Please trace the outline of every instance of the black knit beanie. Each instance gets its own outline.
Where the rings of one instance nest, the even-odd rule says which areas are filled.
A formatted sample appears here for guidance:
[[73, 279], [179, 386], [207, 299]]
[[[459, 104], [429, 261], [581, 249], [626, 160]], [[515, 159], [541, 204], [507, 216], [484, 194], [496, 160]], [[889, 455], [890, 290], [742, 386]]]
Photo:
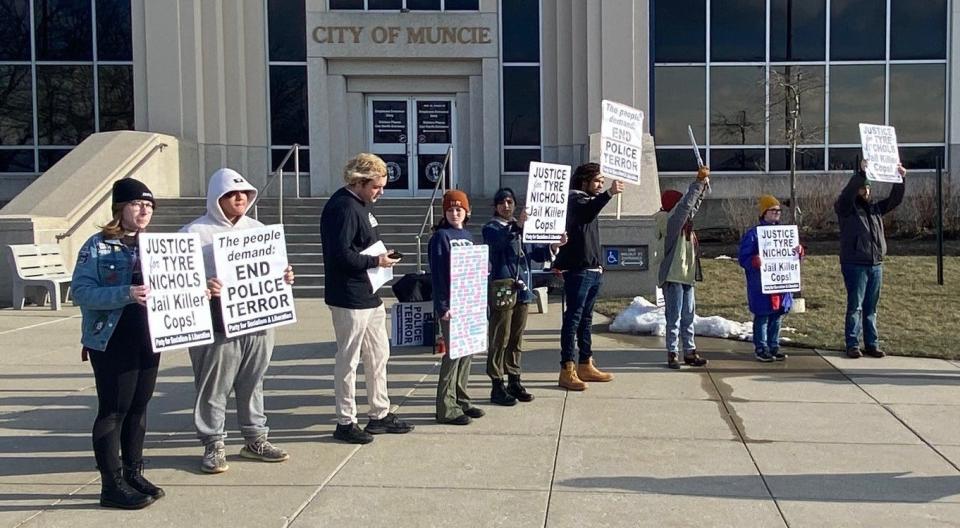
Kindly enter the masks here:
[[112, 192], [112, 204], [115, 205], [136, 200], [146, 200], [150, 202], [155, 206], [156, 202], [153, 194], [145, 184], [135, 179], [126, 178], [114, 182]]

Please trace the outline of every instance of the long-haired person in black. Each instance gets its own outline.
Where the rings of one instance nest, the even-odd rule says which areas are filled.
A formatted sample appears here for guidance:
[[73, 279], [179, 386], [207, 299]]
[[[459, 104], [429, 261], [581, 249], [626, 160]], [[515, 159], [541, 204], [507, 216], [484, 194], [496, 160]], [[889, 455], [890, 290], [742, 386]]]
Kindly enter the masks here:
[[143, 477], [143, 446], [145, 434], [147, 405], [154, 391], [159, 365], [159, 355], [152, 352], [147, 321], [146, 301], [150, 290], [144, 285], [138, 257], [138, 235], [150, 224], [155, 204], [154, 196], [144, 183], [132, 179], [115, 181], [112, 193], [113, 219], [86, 241], [79, 252], [72, 282], [74, 300], [81, 307], [83, 356], [90, 360], [95, 375], [98, 401], [98, 413], [93, 426], [93, 448], [102, 483], [100, 504], [105, 507], [128, 509], [144, 508], [165, 495], [163, 491]]

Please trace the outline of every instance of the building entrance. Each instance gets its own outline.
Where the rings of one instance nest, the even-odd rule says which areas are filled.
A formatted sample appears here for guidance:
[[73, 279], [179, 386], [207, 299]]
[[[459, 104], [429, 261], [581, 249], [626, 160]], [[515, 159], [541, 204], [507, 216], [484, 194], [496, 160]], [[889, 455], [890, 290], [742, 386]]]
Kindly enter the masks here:
[[[440, 176], [447, 148], [455, 143], [455, 105], [453, 97], [437, 96], [369, 96], [368, 100], [367, 139], [369, 151], [380, 156], [388, 165], [388, 179], [385, 196], [401, 197], [406, 196], [429, 196]], [[452, 174], [448, 174], [448, 186], [453, 186]]]

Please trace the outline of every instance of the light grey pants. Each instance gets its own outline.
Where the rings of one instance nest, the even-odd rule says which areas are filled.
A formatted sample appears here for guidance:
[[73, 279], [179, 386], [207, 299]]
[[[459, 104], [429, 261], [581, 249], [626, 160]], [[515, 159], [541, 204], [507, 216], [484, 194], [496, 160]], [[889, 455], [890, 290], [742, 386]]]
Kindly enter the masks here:
[[267, 420], [264, 410], [262, 383], [271, 358], [274, 344], [274, 331], [271, 329], [228, 339], [224, 334], [216, 333], [214, 343], [189, 349], [197, 394], [194, 412], [194, 419], [198, 437], [205, 446], [227, 437], [224, 426], [227, 401], [231, 391], [235, 392], [237, 415], [242, 437], [249, 441], [268, 433]]
[[347, 425], [357, 422], [356, 388], [357, 369], [362, 357], [370, 419], [383, 419], [388, 413], [391, 406], [387, 391], [387, 365], [390, 354], [390, 347], [386, 329], [386, 314], [383, 304], [375, 308], [365, 309], [352, 309], [330, 306], [337, 345], [334, 375], [337, 420], [340, 425]]

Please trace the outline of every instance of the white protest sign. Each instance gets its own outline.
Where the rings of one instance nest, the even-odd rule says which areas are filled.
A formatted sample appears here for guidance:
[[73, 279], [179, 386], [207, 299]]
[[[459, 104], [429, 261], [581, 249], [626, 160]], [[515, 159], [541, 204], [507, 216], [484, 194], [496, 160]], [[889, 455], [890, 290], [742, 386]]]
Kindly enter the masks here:
[[634, 184], [640, 184], [643, 134], [642, 129], [644, 115], [642, 111], [622, 104], [607, 100], [602, 100], [602, 107], [600, 168], [602, 174], [607, 177]]
[[763, 294], [791, 292], [801, 291], [800, 262], [800, 256], [793, 251], [800, 245], [797, 225], [769, 225], [757, 227], [757, 235], [760, 260], [761, 284]]
[[221, 312], [226, 337], [232, 337], [297, 322], [291, 286], [284, 281], [284, 271], [287, 265], [287, 257], [283, 225], [272, 225], [257, 228], [217, 233], [214, 238], [213, 246], [216, 275], [223, 283], [220, 295]]
[[160, 352], [173, 349], [212, 343], [214, 339], [212, 319], [208, 300], [206, 296], [206, 284], [201, 243], [198, 234], [176, 233], [153, 234], [143, 233], [139, 235], [139, 254], [144, 282], [150, 289], [147, 299], [148, 324], [153, 352]]
[[891, 126], [874, 125], [859, 123], [863, 159], [867, 161], [866, 173], [867, 179], [875, 181], [898, 183], [903, 181], [897, 169], [900, 162], [895, 128]]
[[432, 344], [434, 340], [433, 302], [428, 302], [395, 303], [392, 308], [392, 335], [391, 342], [393, 346], [423, 346]]
[[571, 166], [534, 162], [530, 162], [525, 207], [528, 216], [523, 228], [523, 243], [546, 243], [559, 241], [566, 229], [567, 203], [571, 172]]
[[488, 286], [487, 280], [488, 270], [488, 245], [473, 245], [471, 246], [455, 246], [451, 248], [450, 259], [450, 311], [451, 315], [447, 339], [449, 359], [455, 359], [469, 355], [486, 352], [488, 336], [487, 302]]

